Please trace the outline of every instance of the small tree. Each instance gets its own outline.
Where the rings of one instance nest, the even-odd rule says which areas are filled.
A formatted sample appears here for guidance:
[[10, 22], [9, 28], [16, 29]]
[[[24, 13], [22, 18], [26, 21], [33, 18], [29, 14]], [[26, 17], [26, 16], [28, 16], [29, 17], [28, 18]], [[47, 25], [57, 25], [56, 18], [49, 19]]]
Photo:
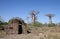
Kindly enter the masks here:
[[3, 30], [6, 25], [9, 25], [7, 24], [9, 23], [5, 22], [4, 21], [1, 17], [0, 15], [0, 30]]
[[0, 30], [3, 29], [3, 20], [0, 15]]

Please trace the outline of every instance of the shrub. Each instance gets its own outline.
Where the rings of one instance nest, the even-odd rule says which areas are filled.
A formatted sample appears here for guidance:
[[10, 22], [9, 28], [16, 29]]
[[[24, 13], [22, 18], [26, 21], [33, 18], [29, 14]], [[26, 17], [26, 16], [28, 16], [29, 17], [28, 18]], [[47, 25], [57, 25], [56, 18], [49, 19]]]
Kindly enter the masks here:
[[48, 27], [53, 27], [57, 25], [53, 23], [52, 24], [48, 24]]
[[42, 26], [42, 23], [41, 23], [37, 21], [33, 24], [33, 26], [37, 26], [38, 27]]

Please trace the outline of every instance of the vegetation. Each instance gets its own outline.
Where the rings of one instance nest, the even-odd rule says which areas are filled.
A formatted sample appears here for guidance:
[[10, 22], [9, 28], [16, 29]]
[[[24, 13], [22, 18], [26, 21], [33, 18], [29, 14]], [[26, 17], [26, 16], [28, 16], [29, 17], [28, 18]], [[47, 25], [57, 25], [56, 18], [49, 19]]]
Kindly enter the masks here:
[[54, 23], [50, 24], [48, 24], [48, 27], [53, 27], [57, 25]]
[[[54, 23], [50, 24], [46, 24], [48, 23], [43, 24], [37, 21], [33, 24], [33, 26], [38, 27], [46, 26], [49, 27], [53, 27], [58, 25]], [[32, 26], [32, 24], [30, 23], [27, 25]]]
[[5, 26], [9, 23], [5, 22], [4, 21], [0, 16], [0, 30], [4, 30], [4, 26]]
[[43, 25], [43, 24], [37, 21], [32, 25], [35, 26], [39, 27]]

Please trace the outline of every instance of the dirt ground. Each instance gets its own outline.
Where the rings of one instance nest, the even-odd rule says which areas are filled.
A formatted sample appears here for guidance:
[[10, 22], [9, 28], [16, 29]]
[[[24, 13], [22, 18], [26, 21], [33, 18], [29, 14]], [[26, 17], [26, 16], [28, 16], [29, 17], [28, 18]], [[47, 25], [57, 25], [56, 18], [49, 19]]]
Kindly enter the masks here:
[[18, 34], [20, 35], [16, 34], [10, 35], [6, 35], [5, 32], [1, 31], [3, 32], [0, 32], [0, 39], [60, 39], [60, 27], [32, 27], [28, 30], [32, 33], [28, 34]]

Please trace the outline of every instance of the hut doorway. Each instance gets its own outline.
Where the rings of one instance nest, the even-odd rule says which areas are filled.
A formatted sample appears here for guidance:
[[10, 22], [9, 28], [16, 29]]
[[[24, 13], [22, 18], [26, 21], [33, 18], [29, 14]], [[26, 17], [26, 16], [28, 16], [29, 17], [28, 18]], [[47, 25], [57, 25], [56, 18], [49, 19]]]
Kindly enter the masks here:
[[22, 34], [23, 29], [22, 31], [22, 25], [18, 25], [18, 34]]

